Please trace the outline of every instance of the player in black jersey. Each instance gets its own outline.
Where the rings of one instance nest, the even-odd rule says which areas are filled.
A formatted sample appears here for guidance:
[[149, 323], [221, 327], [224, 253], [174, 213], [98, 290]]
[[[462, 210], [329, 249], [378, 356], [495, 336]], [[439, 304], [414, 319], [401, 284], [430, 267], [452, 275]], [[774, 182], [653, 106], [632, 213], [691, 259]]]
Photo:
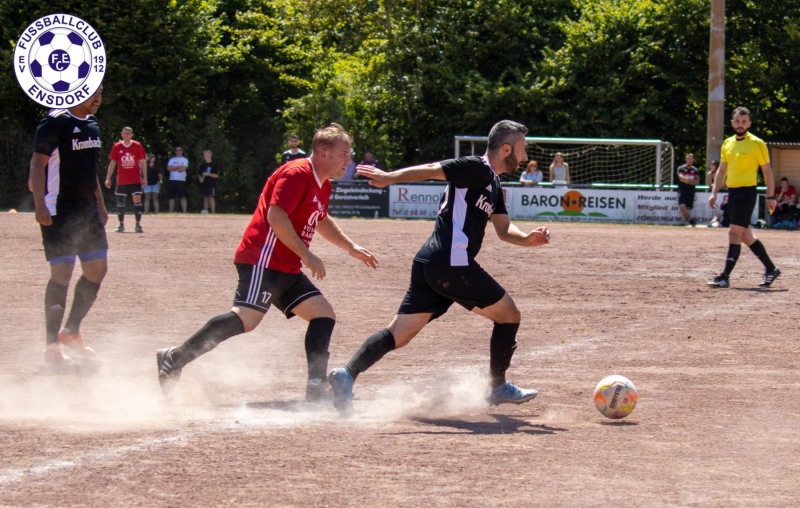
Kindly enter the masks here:
[[[91, 308], [107, 270], [107, 242], [105, 228], [108, 216], [98, 178], [98, 157], [101, 145], [99, 125], [94, 115], [100, 106], [102, 98], [102, 85], [94, 95], [85, 102], [67, 110], [52, 110], [39, 124], [36, 131], [30, 168], [30, 185], [34, 200], [36, 221], [40, 224], [46, 258], [50, 266], [50, 275], [45, 294], [46, 343], [45, 362], [49, 367], [62, 368], [73, 363], [71, 358], [62, 351], [63, 344], [85, 359], [94, 357], [94, 351], [85, 344], [80, 333], [80, 324]], [[67, 292], [77, 256], [81, 262], [82, 275], [75, 286], [71, 310], [64, 328], [60, 330], [65, 312]]]
[[358, 173], [368, 179], [373, 186], [382, 187], [397, 183], [426, 180], [444, 180], [448, 183], [433, 232], [416, 255], [412, 264], [410, 285], [397, 314], [387, 328], [373, 334], [366, 340], [345, 367], [333, 369], [329, 375], [329, 381], [333, 389], [335, 406], [346, 415], [352, 408], [352, 385], [359, 374], [365, 371], [390, 351], [405, 346], [431, 321], [442, 316], [454, 302], [493, 321], [494, 325], [490, 341], [490, 366], [491, 386], [486, 399], [492, 404], [521, 403], [533, 399], [537, 394], [536, 390], [521, 389], [506, 380], [505, 375], [516, 347], [516, 336], [521, 317], [513, 300], [505, 291], [475, 260], [482, 244], [486, 225], [491, 220], [499, 239], [519, 246], [539, 246], [549, 243], [550, 232], [543, 226], [526, 234], [510, 222], [498, 175], [518, 171], [520, 163], [527, 161], [525, 135], [528, 129], [523, 125], [507, 119], [494, 124], [490, 132], [486, 154], [482, 157], [472, 156], [416, 166], [388, 173], [371, 166], [357, 166]]

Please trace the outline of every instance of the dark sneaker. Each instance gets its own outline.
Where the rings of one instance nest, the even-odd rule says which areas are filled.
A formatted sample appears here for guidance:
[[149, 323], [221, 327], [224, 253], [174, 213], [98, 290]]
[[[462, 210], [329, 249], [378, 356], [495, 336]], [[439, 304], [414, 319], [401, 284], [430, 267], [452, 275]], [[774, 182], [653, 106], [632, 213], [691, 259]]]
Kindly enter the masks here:
[[508, 404], [520, 404], [533, 399], [539, 394], [535, 389], [522, 389], [510, 382], [506, 382], [490, 391], [487, 400], [491, 405]]
[[156, 354], [157, 360], [158, 377], [161, 388], [165, 395], [169, 395], [175, 384], [180, 378], [181, 372], [180, 368], [175, 367], [172, 356], [173, 352], [176, 348], [172, 347], [159, 349]]
[[696, 219], [691, 219], [690, 222], [691, 227], [696, 227], [697, 224]]
[[763, 281], [759, 285], [759, 287], [766, 288], [770, 287], [775, 280], [781, 275], [780, 269], [776, 267], [773, 271], [767, 271], [764, 276]]
[[338, 410], [341, 415], [346, 416], [352, 413], [352, 404], [353, 394], [352, 389], [354, 381], [349, 371], [346, 367], [333, 369], [329, 374], [328, 381], [331, 387], [333, 394], [333, 399], [334, 407]]
[[135, 232], [138, 233], [143, 233], [143, 229], [140, 224], [136, 224], [135, 228]]
[[114, 231], [118, 233], [123, 233], [125, 230], [124, 224], [122, 224], [120, 223], [115, 229]]
[[307, 381], [305, 398], [306, 402], [316, 402], [329, 401], [332, 399], [331, 386], [326, 379], [315, 378]]
[[707, 281], [707, 285], [714, 288], [730, 288], [728, 277], [722, 276], [724, 275], [720, 275], [709, 281]]

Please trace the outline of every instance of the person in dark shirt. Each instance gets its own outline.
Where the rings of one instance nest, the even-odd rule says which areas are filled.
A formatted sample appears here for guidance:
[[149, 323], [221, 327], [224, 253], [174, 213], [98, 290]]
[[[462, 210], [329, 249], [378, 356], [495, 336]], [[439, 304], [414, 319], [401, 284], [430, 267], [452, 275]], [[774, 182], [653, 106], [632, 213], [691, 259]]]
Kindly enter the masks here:
[[[46, 346], [44, 355], [46, 367], [56, 370], [71, 368], [78, 364], [61, 347], [67, 347], [85, 361], [94, 358], [94, 350], [85, 344], [80, 331], [80, 324], [91, 308], [107, 271], [107, 239], [105, 231], [108, 215], [98, 177], [98, 158], [101, 145], [100, 129], [95, 115], [102, 101], [102, 85], [86, 102], [66, 110], [52, 110], [39, 124], [35, 134], [29, 180], [35, 207], [35, 219], [40, 225], [45, 255], [50, 267], [50, 276], [45, 293]], [[61, 329], [66, 306], [67, 294], [77, 256], [81, 262], [82, 275], [75, 286], [71, 309], [65, 327]]]
[[412, 264], [410, 285], [396, 315], [388, 327], [373, 334], [365, 341], [346, 366], [333, 369], [329, 375], [336, 408], [346, 416], [352, 409], [352, 387], [355, 379], [390, 351], [405, 346], [431, 321], [443, 315], [454, 302], [494, 322], [489, 346], [491, 386], [486, 399], [492, 404], [523, 403], [537, 396], [536, 390], [520, 388], [504, 379], [516, 346], [516, 335], [522, 318], [512, 298], [475, 260], [482, 244], [487, 223], [491, 221], [499, 238], [515, 245], [534, 247], [549, 243], [550, 232], [543, 226], [526, 234], [510, 222], [498, 175], [516, 172], [520, 164], [526, 160], [526, 126], [510, 120], [503, 120], [492, 127], [485, 156], [472, 156], [416, 166], [392, 172], [385, 172], [371, 165], [358, 165], [357, 172], [378, 188], [397, 183], [434, 179], [448, 182], [433, 232], [416, 255]]

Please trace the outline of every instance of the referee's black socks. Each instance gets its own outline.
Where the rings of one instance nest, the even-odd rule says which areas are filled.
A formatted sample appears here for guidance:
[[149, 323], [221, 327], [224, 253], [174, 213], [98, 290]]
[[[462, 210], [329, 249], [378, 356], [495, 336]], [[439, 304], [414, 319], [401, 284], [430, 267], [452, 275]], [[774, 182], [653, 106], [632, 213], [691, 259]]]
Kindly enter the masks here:
[[365, 371], [382, 358], [386, 354], [396, 348], [394, 335], [388, 329], [384, 329], [375, 333], [368, 337], [348, 363], [347, 367], [354, 381], [359, 374]]
[[762, 263], [767, 271], [770, 272], [774, 271], [776, 267], [768, 255], [764, 246], [760, 241], [761, 240], [757, 240], [749, 246], [751, 250], [758, 258]]
[[506, 382], [505, 376], [506, 370], [510, 367], [511, 359], [517, 346], [516, 340], [516, 336], [520, 323], [494, 323], [493, 329], [490, 341], [490, 364], [491, 386], [494, 388], [503, 384]]

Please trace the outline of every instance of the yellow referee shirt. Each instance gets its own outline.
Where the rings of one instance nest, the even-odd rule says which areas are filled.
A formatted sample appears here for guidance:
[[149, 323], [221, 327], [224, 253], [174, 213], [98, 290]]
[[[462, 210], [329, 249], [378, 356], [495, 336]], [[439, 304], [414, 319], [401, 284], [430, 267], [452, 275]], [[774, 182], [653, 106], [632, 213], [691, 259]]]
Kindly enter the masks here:
[[748, 132], [743, 140], [737, 140], [735, 135], [724, 140], [721, 150], [721, 162], [727, 164], [726, 182], [727, 188], [752, 187], [757, 185], [757, 175], [759, 167], [770, 163], [768, 150], [764, 141]]

